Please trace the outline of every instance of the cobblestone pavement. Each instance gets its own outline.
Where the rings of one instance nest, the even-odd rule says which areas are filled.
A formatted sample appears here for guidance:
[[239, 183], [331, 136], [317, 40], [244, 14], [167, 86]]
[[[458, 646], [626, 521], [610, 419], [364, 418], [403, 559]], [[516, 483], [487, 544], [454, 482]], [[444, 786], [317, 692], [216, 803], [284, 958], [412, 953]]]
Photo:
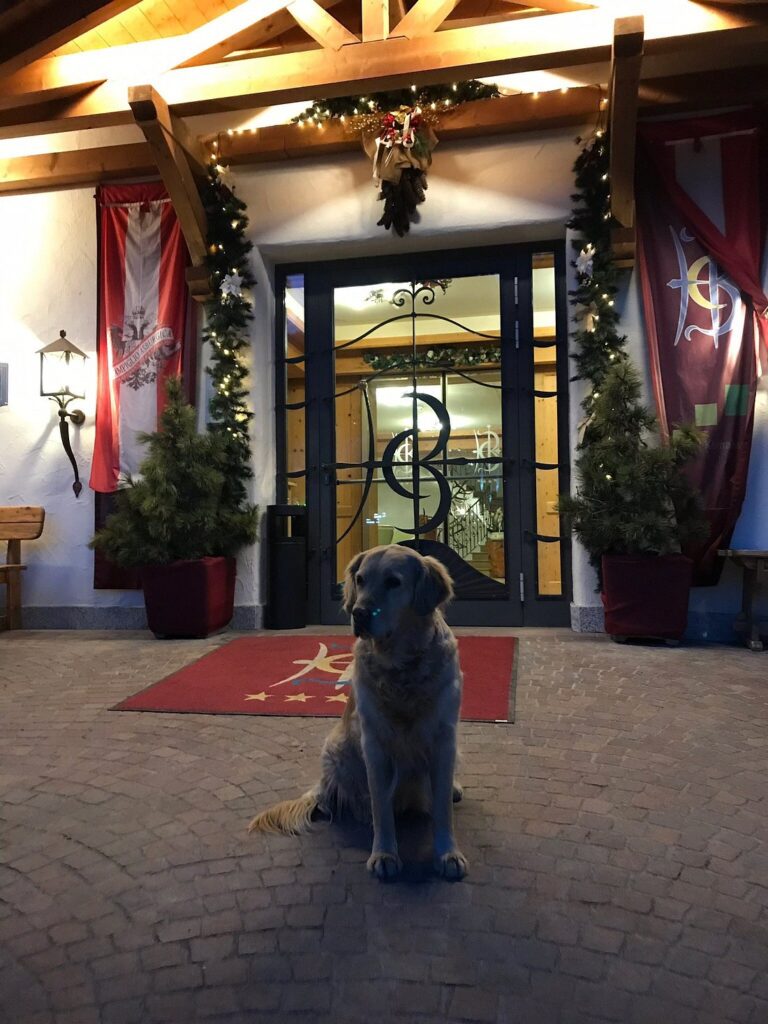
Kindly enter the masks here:
[[604, 639], [556, 631], [522, 631], [515, 725], [463, 725], [465, 802], [457, 809], [457, 834], [472, 867], [464, 883], [438, 882], [413, 869], [408, 880], [385, 885], [366, 877], [366, 831], [321, 825], [304, 838], [248, 837], [244, 828], [252, 813], [275, 800], [299, 794], [314, 778], [327, 720], [110, 712], [111, 705], [228, 639], [160, 643], [144, 633], [17, 633], [0, 636], [0, 1020], [20, 1024], [92, 1024], [310, 1021], [314, 1024], [481, 1022], [548, 1024], [617, 1021], [632, 1024], [764, 1024], [768, 1019], [768, 656], [733, 648], [619, 647]]

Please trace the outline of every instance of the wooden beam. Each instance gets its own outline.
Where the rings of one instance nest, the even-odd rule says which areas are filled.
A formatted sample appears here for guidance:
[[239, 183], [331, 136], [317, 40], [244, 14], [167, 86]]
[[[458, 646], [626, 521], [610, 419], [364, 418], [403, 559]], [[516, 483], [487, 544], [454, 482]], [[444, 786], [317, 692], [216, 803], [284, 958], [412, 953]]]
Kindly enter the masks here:
[[[603, 10], [592, 10], [439, 32], [416, 40], [398, 38], [346, 46], [336, 53], [318, 50], [244, 60], [232, 65], [177, 69], [164, 76], [163, 95], [184, 115], [228, 106], [249, 108], [252, 104], [345, 95], [401, 87], [417, 80], [425, 84], [524, 71], [561, 68], [610, 60], [615, 19]], [[675, 53], [676, 62], [683, 71], [687, 55], [704, 43], [721, 48], [729, 43], [768, 43], [768, 25], [741, 12], [716, 11], [688, 0], [666, 0], [670, 17], [646, 18], [646, 52]]]
[[[163, 75], [159, 85], [170, 106], [181, 116], [251, 107], [255, 105], [401, 87], [417, 80], [425, 84], [523, 71], [564, 68], [609, 61], [613, 38], [614, 19], [603, 9], [447, 30], [418, 39], [393, 38], [346, 46], [334, 53], [323, 50], [251, 58], [222, 65], [180, 68]], [[663, 13], [653, 8], [645, 23], [645, 50], [651, 64], [655, 55], [682, 71], [702, 68], [702, 52], [708, 54], [704, 63], [711, 68], [718, 67], [721, 56], [768, 42], [768, 23], [741, 10], [718, 10], [687, 0], [665, 0]], [[131, 117], [123, 88], [110, 81], [93, 89], [87, 96], [53, 108], [48, 119], [39, 112], [0, 111], [0, 137], [126, 122]]]
[[[155, 121], [167, 138], [168, 147], [176, 151], [179, 146], [183, 153], [178, 153], [179, 161], [184, 157], [184, 163], [196, 178], [206, 181], [210, 162], [210, 156], [198, 137], [194, 136], [180, 118], [176, 117], [169, 109], [164, 99], [152, 86], [144, 85], [129, 88], [128, 101], [135, 120], [146, 136], [148, 130], [155, 132]], [[152, 144], [150, 138], [146, 140]]]
[[47, 58], [36, 61], [4, 79], [0, 91], [0, 109], [70, 94], [86, 87], [106, 81], [123, 82], [125, 87], [136, 82], [140, 76], [154, 80], [161, 74], [213, 50], [220, 45], [227, 47], [227, 41], [284, 11], [286, 0], [246, 0], [242, 4], [184, 35]]
[[558, 0], [505, 0], [508, 2], [553, 13], [564, 13], [572, 11], [581, 10], [593, 6], [588, 0]]
[[403, 36], [410, 39], [419, 38], [434, 33], [457, 4], [458, 0], [418, 0], [415, 4], [399, 22], [391, 32], [392, 37]]
[[183, 149], [172, 134], [173, 126], [170, 113], [164, 100], [151, 85], [130, 87], [128, 101], [137, 123], [142, 130], [154, 156], [158, 169], [172, 201], [194, 266], [199, 266], [205, 263], [207, 252], [207, 219], [196, 183]]
[[386, 39], [389, 34], [389, 0], [362, 0], [362, 42], [381, 39]]
[[331, 15], [315, 0], [292, 0], [287, 6], [288, 11], [303, 30], [323, 47], [334, 51], [339, 50], [342, 46], [359, 43], [359, 39]]
[[[479, 137], [580, 124], [590, 119], [598, 106], [600, 89], [592, 86], [569, 90], [565, 96], [559, 92], [541, 94], [537, 99], [531, 95], [519, 95], [479, 101], [442, 112], [436, 132], [441, 140]], [[219, 135], [219, 160], [236, 165], [311, 157], [361, 149], [360, 136], [337, 121], [330, 121], [319, 126], [294, 124], [263, 127], [252, 133]]]
[[93, 186], [101, 182], [132, 177], [142, 177], [156, 174], [157, 170], [152, 150], [146, 142], [85, 150], [79, 150], [0, 160], [0, 194], [14, 194], [53, 189]]
[[[237, 33], [230, 36], [178, 65], [182, 67], [210, 64], [225, 60], [232, 52], [240, 50], [256, 50], [276, 37], [296, 27], [295, 19], [284, 8], [268, 15], [261, 17], [248, 27]], [[327, 10], [336, 6], [342, 0], [318, 0], [319, 4]]]
[[635, 200], [634, 195], [635, 159], [639, 85], [644, 43], [644, 22], [642, 16], [616, 19], [615, 25], [609, 104], [610, 130], [610, 157], [609, 174], [612, 218], [622, 230], [621, 238], [616, 238], [615, 254], [621, 253], [624, 260], [634, 257]]
[[[584, 123], [594, 112], [600, 94], [596, 87], [585, 87], [567, 92], [543, 94], [537, 99], [523, 95], [480, 101], [448, 111], [442, 116], [438, 132], [442, 140], [495, 135]], [[66, 153], [0, 160], [0, 194], [80, 186], [120, 177], [134, 177], [154, 173], [156, 166], [150, 144], [142, 143], [111, 147], [86, 149]], [[239, 165], [311, 157], [345, 151], [361, 151], [359, 136], [334, 121], [320, 129], [293, 125], [271, 126], [240, 135], [219, 136], [219, 156], [224, 162]]]
[[[599, 94], [596, 86], [571, 89], [567, 94], [543, 93], [536, 100], [530, 95], [517, 95], [460, 106], [443, 114], [437, 132], [443, 142], [456, 138], [481, 137], [593, 122]], [[150, 146], [142, 143], [0, 160], [0, 195], [94, 185], [102, 181], [144, 176], [157, 172]], [[332, 122], [320, 128], [294, 125], [271, 126], [249, 133], [219, 136], [219, 151], [222, 162], [243, 165], [322, 156], [337, 152], [360, 150], [360, 142], [357, 135]], [[700, 109], [703, 89], [715, 105], [726, 106], [737, 96], [741, 102], [768, 103], [768, 79], [762, 65], [724, 70], [715, 74], [687, 75], [647, 80], [641, 89], [640, 110], [650, 112]], [[628, 238], [616, 229], [614, 253], [619, 258]]]
[[55, 0], [21, 0], [16, 6], [0, 14], [0, 75], [6, 75], [19, 69], [110, 19], [137, 5], [139, 0]]
[[190, 295], [194, 301], [202, 303], [208, 301], [212, 296], [212, 285], [208, 268], [204, 265], [188, 267], [185, 272], [185, 278]]

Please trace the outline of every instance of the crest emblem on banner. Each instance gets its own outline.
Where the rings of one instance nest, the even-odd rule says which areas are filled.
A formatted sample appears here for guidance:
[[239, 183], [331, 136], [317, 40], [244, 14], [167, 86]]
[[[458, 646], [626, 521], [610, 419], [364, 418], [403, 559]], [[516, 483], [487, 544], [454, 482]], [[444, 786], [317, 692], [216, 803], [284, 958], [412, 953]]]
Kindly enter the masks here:
[[146, 317], [145, 307], [139, 306], [131, 311], [130, 315], [125, 318], [123, 327], [110, 324], [109, 335], [114, 356], [113, 375], [114, 379], [136, 391], [156, 381], [158, 372], [180, 345], [170, 326], [157, 324], [150, 331], [150, 322]]
[[[680, 306], [674, 346], [677, 346], [682, 336], [690, 342], [695, 331], [712, 338], [716, 350], [720, 339], [731, 331], [740, 298], [739, 292], [729, 281], [715, 262], [708, 255], [700, 256], [689, 264], [683, 245], [696, 241], [684, 226], [678, 234], [670, 227], [679, 269], [679, 277], [667, 282], [667, 287], [680, 289]], [[690, 310], [702, 319], [695, 309], [691, 310], [691, 304], [709, 314], [709, 327], [702, 323], [687, 323]]]

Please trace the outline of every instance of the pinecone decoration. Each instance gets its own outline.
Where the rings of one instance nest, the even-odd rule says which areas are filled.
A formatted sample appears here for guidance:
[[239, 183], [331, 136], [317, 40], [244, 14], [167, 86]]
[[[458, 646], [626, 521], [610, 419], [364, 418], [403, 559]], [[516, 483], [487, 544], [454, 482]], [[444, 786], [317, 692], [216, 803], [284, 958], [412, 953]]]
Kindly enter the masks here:
[[416, 168], [403, 168], [399, 182], [382, 181], [379, 198], [384, 200], [384, 212], [377, 224], [387, 229], [393, 228], [400, 237], [409, 231], [410, 223], [418, 220], [417, 206], [425, 201], [427, 182], [424, 172]]

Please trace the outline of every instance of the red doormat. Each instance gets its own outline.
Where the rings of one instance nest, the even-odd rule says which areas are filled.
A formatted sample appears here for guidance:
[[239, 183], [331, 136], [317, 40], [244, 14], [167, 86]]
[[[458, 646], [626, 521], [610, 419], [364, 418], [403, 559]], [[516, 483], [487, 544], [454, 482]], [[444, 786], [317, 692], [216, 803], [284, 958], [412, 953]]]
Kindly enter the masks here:
[[[248, 714], [282, 716], [339, 717], [347, 700], [354, 638], [350, 636], [322, 636], [296, 634], [238, 638], [120, 703], [112, 710], [221, 714]], [[516, 640], [510, 637], [463, 636], [458, 638], [460, 662], [465, 677], [461, 715], [465, 721], [513, 722], [513, 675]]]

